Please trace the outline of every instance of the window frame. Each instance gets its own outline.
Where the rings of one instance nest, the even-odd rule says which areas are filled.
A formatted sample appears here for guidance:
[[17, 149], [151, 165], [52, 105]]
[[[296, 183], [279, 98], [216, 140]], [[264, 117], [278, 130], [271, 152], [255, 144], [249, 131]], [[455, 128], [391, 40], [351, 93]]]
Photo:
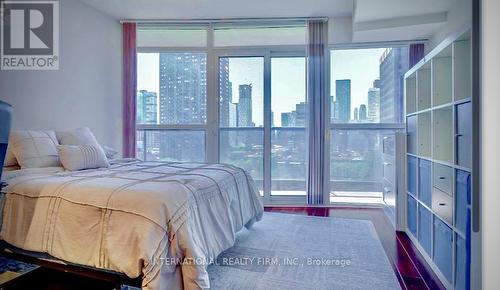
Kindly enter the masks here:
[[[331, 132], [335, 130], [355, 131], [370, 130], [376, 131], [381, 130], [381, 131], [388, 130], [398, 131], [405, 130], [405, 118], [402, 118], [402, 122], [384, 123], [339, 123], [331, 122], [330, 109], [327, 113], [328, 118], [327, 125], [328, 129], [326, 139], [327, 144], [331, 144]], [[382, 42], [360, 43], [355, 43], [331, 45], [328, 46], [330, 54], [335, 50], [340, 50], [380, 48], [387, 48], [401, 46], [409, 46], [410, 44], [420, 42], [398, 41], [391, 42]], [[329, 190], [325, 190], [324, 203], [326, 205], [335, 205], [335, 202], [331, 203], [330, 200], [330, 195], [332, 191], [330, 172], [330, 165], [331, 161], [330, 150], [329, 148], [324, 157], [327, 158], [328, 174], [328, 186], [325, 186]], [[395, 156], [397, 164], [403, 164], [405, 156]], [[405, 98], [402, 96], [402, 105], [405, 106]], [[353, 205], [350, 203], [342, 203], [342, 205]], [[332, 68], [330, 64], [329, 73], [332, 73]], [[328, 77], [328, 82], [330, 82], [332, 78]], [[419, 41], [421, 42], [427, 43], [424, 41]]]
[[[214, 66], [216, 78], [217, 123], [216, 136], [217, 142], [219, 144], [220, 130], [218, 115], [220, 93], [218, 88], [219, 80], [219, 59], [226, 57], [263, 57], [264, 65], [263, 86], [264, 84], [263, 105], [264, 118], [263, 127], [264, 134], [263, 145], [263, 161], [264, 165], [263, 172], [263, 200], [264, 204], [284, 204], [304, 205], [307, 201], [307, 194], [299, 196], [285, 195], [272, 195], [271, 192], [272, 177], [271, 172], [271, 134], [273, 127], [271, 127], [272, 122], [271, 117], [271, 59], [279, 57], [306, 57], [305, 47], [292, 45], [290, 46], [270, 46], [237, 48], [233, 47], [227, 48], [215, 48], [213, 55], [215, 66]], [[219, 161], [220, 149], [217, 143], [217, 163]]]
[[[307, 193], [303, 196], [271, 196], [271, 133], [272, 129], [271, 112], [271, 58], [276, 57], [306, 57], [306, 47], [302, 45], [235, 46], [227, 47], [214, 47], [214, 27], [210, 24], [204, 24], [201, 28], [206, 29], [207, 47], [137, 47], [137, 53], [195, 53], [204, 52], [207, 56], [207, 84], [206, 89], [207, 103], [206, 124], [136, 124], [136, 131], [158, 130], [173, 131], [205, 131], [205, 162], [216, 163], [220, 161], [219, 142], [220, 134], [219, 111], [219, 57], [264, 57], [264, 127], [264, 153], [264, 173], [264, 194], [263, 198], [264, 204], [277, 205], [304, 205], [307, 200]], [[330, 102], [327, 100], [326, 116], [325, 121], [327, 130], [325, 138], [325, 160], [330, 160], [331, 130], [382, 130], [386, 129], [405, 130], [404, 118], [402, 123], [336, 123], [330, 122]], [[343, 49], [385, 48], [404, 45], [408, 45], [415, 42], [402, 41], [398, 42], [353, 43], [327, 46], [329, 51]], [[326, 189], [324, 195], [324, 205], [335, 205], [330, 203], [330, 162], [325, 162], [325, 176], [329, 177], [325, 181]], [[327, 83], [330, 87], [330, 77], [331, 67], [329, 53], [328, 58]], [[177, 25], [167, 24], [166, 28], [171, 27], [175, 29]], [[403, 106], [405, 101], [403, 97]]]

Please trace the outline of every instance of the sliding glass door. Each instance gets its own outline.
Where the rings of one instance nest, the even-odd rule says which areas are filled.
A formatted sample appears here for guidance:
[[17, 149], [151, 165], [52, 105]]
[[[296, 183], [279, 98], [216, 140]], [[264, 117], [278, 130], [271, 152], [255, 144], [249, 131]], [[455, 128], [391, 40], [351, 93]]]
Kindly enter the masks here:
[[300, 198], [302, 203], [306, 194], [306, 154], [307, 150], [305, 134], [306, 111], [305, 94], [305, 57], [292, 54], [276, 54], [269, 51], [257, 51], [246, 55], [226, 53], [218, 57], [219, 143], [219, 162], [232, 164], [246, 169], [257, 183], [262, 196], [268, 201]]
[[330, 203], [350, 203], [385, 204], [392, 208], [395, 208], [396, 177], [396, 159], [399, 157], [395, 155], [396, 133], [404, 130], [403, 115], [403, 82], [404, 74], [408, 69], [408, 45], [384, 48], [368, 48], [340, 49], [331, 51], [331, 96], [330, 103], [331, 107], [330, 138]]
[[249, 171], [263, 196], [264, 190], [264, 109], [263, 105], [264, 95], [264, 56], [251, 57], [219, 57], [219, 64], [219, 145], [219, 161], [237, 166]]

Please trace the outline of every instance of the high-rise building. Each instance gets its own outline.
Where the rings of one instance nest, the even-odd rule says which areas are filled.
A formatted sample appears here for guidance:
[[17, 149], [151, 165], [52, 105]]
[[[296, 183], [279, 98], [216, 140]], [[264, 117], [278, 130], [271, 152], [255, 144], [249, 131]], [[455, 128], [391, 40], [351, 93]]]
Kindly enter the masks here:
[[146, 90], [141, 90], [137, 92], [136, 105], [136, 119], [138, 124], [157, 124], [157, 113], [158, 108], [157, 93], [153, 92], [150, 92]]
[[206, 88], [207, 79], [206, 72], [206, 66], [207, 62], [205, 53], [160, 53], [160, 60], [160, 124], [175, 124], [206, 123], [206, 109], [207, 105]]
[[236, 127], [237, 125], [237, 104], [235, 103], [229, 103], [229, 127]]
[[407, 46], [403, 46], [387, 49], [384, 53], [381, 58], [379, 69], [380, 69], [380, 122], [402, 122], [403, 112], [404, 79], [404, 75], [408, 69], [409, 63]]
[[281, 113], [281, 126], [284, 127], [291, 127], [295, 126], [295, 116], [294, 112], [284, 112], [286, 113]]
[[[160, 88], [159, 105], [159, 122], [162, 124], [191, 124], [195, 123], [202, 124], [206, 122], [207, 94], [206, 86], [207, 82], [206, 68], [207, 60], [205, 53], [160, 53], [160, 59], [159, 82]], [[157, 142], [158, 146], [150, 146], [158, 149], [157, 157], [161, 160], [189, 160], [193, 158], [193, 152], [199, 152], [200, 144], [205, 139], [195, 133], [182, 135], [174, 132], [155, 132]]]
[[335, 111], [336, 107], [335, 106], [335, 101], [334, 96], [330, 96], [330, 118], [332, 123], [334, 121], [336, 116]]
[[237, 105], [237, 123], [238, 127], [253, 127], [256, 125], [252, 121], [252, 84], [243, 84], [239, 86], [239, 101]]
[[345, 79], [343, 80], [336, 80], [336, 100], [338, 107], [338, 122], [348, 122], [351, 118], [351, 79]]
[[302, 103], [296, 104], [296, 108], [295, 113], [296, 114], [295, 119], [295, 126], [300, 127], [304, 127], [306, 124], [306, 117], [307, 113], [306, 110], [306, 106], [305, 102], [300, 102]]
[[369, 89], [368, 94], [368, 108], [367, 121], [369, 122], [376, 123], [380, 121], [380, 115], [379, 117], [380, 109], [380, 90], [377, 86], [379, 82], [376, 82], [379, 80], [375, 80], [377, 81], [374, 81], [374, 87]]
[[355, 107], [353, 113], [353, 121], [358, 121], [359, 119], [358, 113], [358, 109], [359, 108]]
[[359, 108], [359, 112], [358, 119], [359, 121], [366, 122], [367, 120], [367, 108], [365, 104], [361, 104]]
[[338, 121], [339, 119], [339, 106], [337, 101], [334, 101], [333, 104], [333, 119], [334, 121]]
[[225, 127], [230, 126], [231, 120], [231, 115], [232, 93], [232, 84], [229, 80], [229, 58], [219, 58], [219, 83], [220, 103], [219, 110], [220, 126]]

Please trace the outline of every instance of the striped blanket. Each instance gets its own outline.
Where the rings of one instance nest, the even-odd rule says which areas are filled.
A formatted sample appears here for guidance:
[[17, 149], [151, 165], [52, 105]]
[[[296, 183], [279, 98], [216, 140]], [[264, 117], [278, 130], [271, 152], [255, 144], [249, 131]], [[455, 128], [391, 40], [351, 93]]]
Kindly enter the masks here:
[[210, 287], [206, 266], [220, 253], [233, 245], [236, 232], [262, 218], [263, 208], [258, 191], [248, 173], [234, 166], [217, 164], [146, 162], [134, 161], [114, 164], [110, 168], [72, 172], [20, 172], [7, 180], [9, 186], [4, 188], [5, 196], [2, 226], [0, 238], [10, 244], [25, 250], [45, 253], [62, 260], [88, 266], [121, 272], [132, 278], [143, 276], [143, 289], [204, 289]]

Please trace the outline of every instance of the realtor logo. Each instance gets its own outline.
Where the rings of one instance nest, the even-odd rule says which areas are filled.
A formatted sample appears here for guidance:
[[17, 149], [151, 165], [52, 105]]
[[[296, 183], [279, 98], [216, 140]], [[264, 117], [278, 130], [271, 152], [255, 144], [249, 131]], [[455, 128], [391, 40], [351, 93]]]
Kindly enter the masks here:
[[59, 5], [58, 1], [1, 1], [1, 40], [0, 69], [5, 70], [57, 70], [59, 67]]

